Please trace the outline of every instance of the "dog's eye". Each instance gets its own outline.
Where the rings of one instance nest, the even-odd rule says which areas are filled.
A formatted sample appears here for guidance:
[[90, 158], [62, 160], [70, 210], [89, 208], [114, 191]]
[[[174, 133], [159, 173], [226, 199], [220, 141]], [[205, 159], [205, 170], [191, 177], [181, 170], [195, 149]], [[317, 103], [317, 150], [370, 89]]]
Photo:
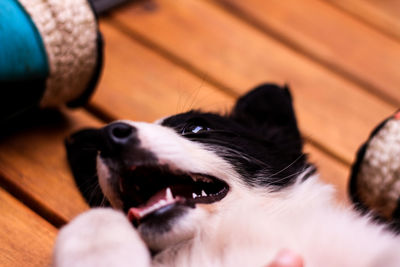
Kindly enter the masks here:
[[211, 129], [207, 127], [199, 125], [193, 124], [189, 124], [189, 125], [183, 128], [181, 134], [182, 132], [182, 135], [192, 134], [196, 134], [208, 131], [212, 130]]

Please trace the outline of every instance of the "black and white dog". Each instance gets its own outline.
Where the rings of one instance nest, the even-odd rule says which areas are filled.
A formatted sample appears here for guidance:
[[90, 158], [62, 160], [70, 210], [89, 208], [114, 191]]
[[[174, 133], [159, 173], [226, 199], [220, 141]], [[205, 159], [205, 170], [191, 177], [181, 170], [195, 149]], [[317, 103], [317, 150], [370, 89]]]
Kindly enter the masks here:
[[302, 140], [297, 126], [289, 90], [268, 83], [253, 90], [238, 100], [230, 114], [222, 116], [216, 114], [193, 111], [168, 117], [153, 123], [125, 121], [114, 122], [99, 130], [86, 130], [73, 135], [68, 142], [69, 159], [78, 184], [83, 194], [92, 206], [111, 205], [114, 209], [104, 207], [93, 209], [78, 217], [61, 230], [56, 243], [54, 258], [54, 266], [183, 266], [265, 266], [279, 250], [284, 248], [292, 250], [302, 256], [306, 267], [334, 266], [338, 267], [375, 266], [400, 267], [400, 238], [348, 208], [338, 205], [334, 198], [334, 188], [320, 181], [313, 167], [302, 152]]

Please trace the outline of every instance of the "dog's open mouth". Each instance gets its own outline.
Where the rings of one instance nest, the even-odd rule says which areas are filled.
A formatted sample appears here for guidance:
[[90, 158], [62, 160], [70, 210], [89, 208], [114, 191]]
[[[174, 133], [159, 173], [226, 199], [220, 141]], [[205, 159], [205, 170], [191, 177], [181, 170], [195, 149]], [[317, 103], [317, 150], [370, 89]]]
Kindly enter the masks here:
[[135, 166], [121, 175], [120, 184], [120, 191], [124, 206], [124, 211], [128, 214], [128, 218], [133, 224], [138, 225], [150, 215], [164, 210], [173, 205], [184, 205], [194, 208], [197, 203], [209, 204], [220, 200], [224, 198], [228, 192], [229, 188], [225, 182], [217, 178], [208, 175], [195, 173], [186, 173], [178, 171], [171, 171], [169, 167], [151, 166]]

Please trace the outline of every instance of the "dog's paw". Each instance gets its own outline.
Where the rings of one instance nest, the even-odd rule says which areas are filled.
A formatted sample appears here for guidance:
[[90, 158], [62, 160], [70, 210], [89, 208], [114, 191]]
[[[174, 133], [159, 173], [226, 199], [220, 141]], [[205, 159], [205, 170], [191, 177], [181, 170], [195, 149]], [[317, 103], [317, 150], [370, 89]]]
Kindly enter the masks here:
[[93, 266], [100, 267], [104, 266], [133, 267], [131, 266], [145, 267], [150, 266], [150, 253], [146, 246], [136, 231], [122, 213], [108, 208], [97, 208], [84, 213], [73, 220], [67, 225], [62, 228], [57, 238], [53, 258], [53, 266], [58, 267], [86, 267]]

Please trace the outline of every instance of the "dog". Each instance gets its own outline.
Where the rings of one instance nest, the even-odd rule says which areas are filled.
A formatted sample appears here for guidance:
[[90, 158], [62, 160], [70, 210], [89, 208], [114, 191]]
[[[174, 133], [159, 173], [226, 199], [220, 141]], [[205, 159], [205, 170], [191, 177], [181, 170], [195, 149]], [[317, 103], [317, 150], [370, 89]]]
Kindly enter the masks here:
[[289, 88], [270, 84], [263, 84], [241, 97], [228, 115], [221, 115], [196, 111], [191, 111], [161, 119], [154, 123], [135, 122], [124, 120], [114, 122], [100, 129], [87, 129], [72, 135], [67, 142], [68, 157], [78, 186], [91, 206], [99, 206], [77, 217], [61, 230], [57, 239], [54, 252], [54, 266], [138, 266], [142, 267], [159, 266], [266, 266], [280, 249], [288, 249], [302, 256], [305, 266], [315, 267], [326, 266], [344, 267], [369, 266], [400, 267], [400, 239], [384, 225], [375, 223], [368, 215], [362, 216], [350, 207], [341, 206], [335, 199], [333, 186], [321, 182], [313, 164], [309, 163], [303, 151], [303, 143], [297, 124]]

